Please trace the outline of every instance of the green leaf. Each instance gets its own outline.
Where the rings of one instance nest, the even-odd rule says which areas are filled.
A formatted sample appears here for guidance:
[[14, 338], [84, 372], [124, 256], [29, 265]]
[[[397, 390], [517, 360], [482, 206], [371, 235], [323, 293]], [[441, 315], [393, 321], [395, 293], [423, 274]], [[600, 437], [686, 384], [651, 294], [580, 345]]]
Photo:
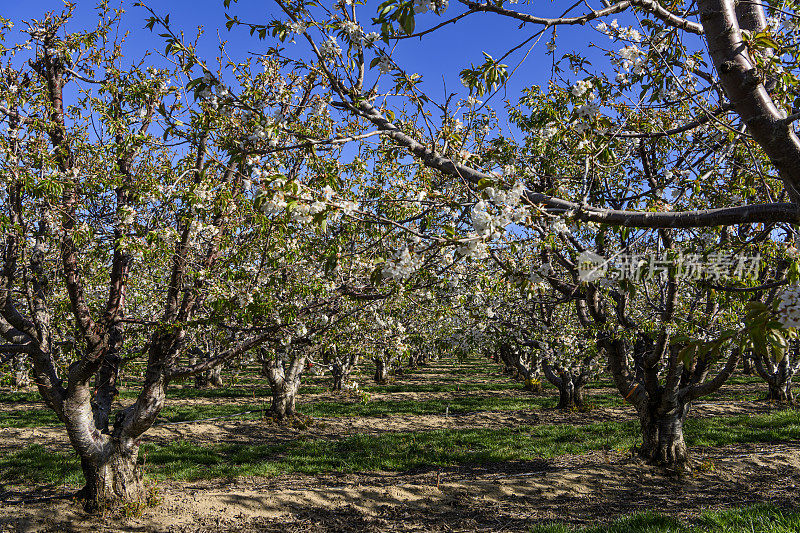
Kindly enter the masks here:
[[680, 350], [678, 358], [683, 361], [684, 367], [688, 370], [691, 366], [691, 364], [697, 351], [697, 345], [693, 343]]
[[407, 35], [413, 34], [415, 27], [415, 18], [413, 10], [410, 9], [401, 17], [400, 22], [402, 28]]

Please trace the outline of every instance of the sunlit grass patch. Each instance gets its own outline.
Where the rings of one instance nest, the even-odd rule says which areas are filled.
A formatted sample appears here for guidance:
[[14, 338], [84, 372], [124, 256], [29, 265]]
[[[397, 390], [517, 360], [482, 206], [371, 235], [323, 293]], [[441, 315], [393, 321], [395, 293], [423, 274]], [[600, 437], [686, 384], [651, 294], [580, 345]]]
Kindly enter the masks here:
[[533, 526], [529, 531], [533, 533], [707, 533], [795, 533], [800, 531], [800, 512], [793, 510], [784, 510], [774, 506], [761, 505], [714, 512], [704, 512], [692, 523], [682, 522], [674, 518], [648, 511], [617, 519], [608, 524], [589, 527], [571, 527], [562, 523], [550, 523]]

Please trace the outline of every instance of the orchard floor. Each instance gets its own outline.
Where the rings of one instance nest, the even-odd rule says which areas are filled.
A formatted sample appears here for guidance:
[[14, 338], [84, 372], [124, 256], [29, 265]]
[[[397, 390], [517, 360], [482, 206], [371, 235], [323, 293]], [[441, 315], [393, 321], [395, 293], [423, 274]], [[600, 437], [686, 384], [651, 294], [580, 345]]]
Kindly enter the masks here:
[[[528, 531], [537, 524], [558, 522], [577, 527], [602, 523], [623, 516], [648, 510], [675, 517], [689, 524], [702, 512], [763, 503], [796, 510], [800, 499], [800, 439], [777, 442], [742, 442], [721, 446], [690, 447], [693, 469], [679, 475], [639, 463], [627, 449], [611, 448], [514, 461], [424, 465], [399, 471], [291, 472], [272, 475], [183, 480], [160, 474], [148, 481], [156, 485], [161, 504], [145, 509], [141, 517], [127, 518], [111, 512], [98, 516], [87, 516], [70, 497], [79, 486], [66, 480], [60, 483], [32, 483], [0, 473], [0, 531], [278, 531], [282, 532], [363, 531]], [[321, 416], [309, 425], [275, 425], [259, 418], [258, 413], [211, 420], [163, 421], [144, 436], [147, 443], [166, 445], [181, 439], [202, 446], [284, 443], [293, 445], [312, 440], [338, 441], [358, 435], [423, 434], [434, 431], [485, 428], [501, 431], [558, 424], [582, 425], [634, 421], [634, 411], [605, 387], [589, 389], [590, 401], [598, 399], [589, 412], [562, 412], [555, 409], [552, 388], [533, 395], [518, 388], [491, 363], [480, 361], [465, 366], [444, 361], [398, 377], [391, 386], [372, 388], [369, 400], [325, 392], [326, 378], [315, 378], [299, 400], [300, 411], [338, 403], [357, 412], [375, 402], [387, 402], [389, 412], [373, 416]], [[71, 454], [63, 428], [50, 424], [3, 424], [21, 411], [43, 408], [33, 397], [5, 395], [14, 401], [0, 402], [0, 457], [36, 444], [53, 454]], [[708, 419], [735, 415], [762, 415], [775, 409], [756, 399], [765, 386], [745, 377], [694, 408], [691, 416]], [[254, 390], [255, 377], [241, 378], [230, 390], [230, 395], [176, 395], [168, 405], [186, 407], [194, 418], [202, 418], [203, 408], [236, 407], [249, 400], [236, 392]], [[486, 405], [486, 409], [467, 412], [449, 409], [436, 413], [413, 413], [443, 399], [457, 405]], [[367, 386], [368, 367], [358, 381]], [[522, 408], [506, 402], [521, 399]]]

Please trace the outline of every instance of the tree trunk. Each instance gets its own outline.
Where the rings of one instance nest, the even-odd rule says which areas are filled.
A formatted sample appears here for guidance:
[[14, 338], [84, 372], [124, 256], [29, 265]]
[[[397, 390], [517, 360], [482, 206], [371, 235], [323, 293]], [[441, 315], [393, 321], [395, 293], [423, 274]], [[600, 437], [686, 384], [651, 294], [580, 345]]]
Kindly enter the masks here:
[[388, 373], [389, 371], [388, 366], [382, 358], [375, 357], [374, 360], [376, 367], [374, 377], [374, 381], [379, 384], [385, 384], [388, 380]]
[[299, 383], [290, 383], [285, 381], [280, 384], [272, 387], [272, 400], [270, 410], [271, 415], [278, 420], [284, 420], [296, 416], [296, 395]]
[[338, 360], [333, 362], [330, 366], [333, 380], [333, 384], [332, 391], [340, 391], [343, 389], [344, 373], [342, 366]]
[[543, 358], [541, 362], [545, 377], [552, 384], [559, 389], [559, 401], [557, 408], [565, 410], [580, 409], [585, 408], [584, 394], [584, 390], [586, 383], [586, 378], [584, 374], [574, 377], [571, 371], [559, 367], [553, 368], [547, 360]]
[[16, 388], [21, 388], [28, 387], [31, 383], [27, 362], [27, 357], [23, 354], [17, 354], [11, 359], [12, 375], [12, 386]]
[[751, 355], [747, 355], [742, 359], [743, 370], [743, 374], [751, 376], [756, 374], [756, 370], [755, 370]]
[[561, 384], [558, 386], [560, 398], [557, 408], [565, 410], [581, 409], [585, 407], [584, 394], [584, 386], [577, 384], [577, 380], [573, 379], [570, 373], [564, 372], [561, 376]]
[[773, 401], [781, 404], [794, 405], [793, 394], [791, 389], [792, 383], [790, 378], [782, 381], [777, 379], [768, 381], [768, 392], [767, 401]]
[[757, 372], [768, 384], [768, 392], [766, 400], [789, 405], [794, 405], [793, 394], [791, 389], [793, 376], [798, 367], [797, 363], [791, 360], [792, 353], [786, 353], [781, 361], [775, 362], [762, 355], [756, 355], [754, 361]]
[[77, 494], [78, 499], [82, 502], [87, 512], [95, 512], [102, 509], [121, 504], [132, 504], [143, 505], [145, 501], [145, 492], [141, 474], [137, 462], [139, 446], [132, 441], [127, 443], [115, 442], [110, 437], [102, 453], [82, 456], [81, 464], [86, 484]]
[[259, 351], [259, 357], [261, 365], [260, 374], [263, 377], [267, 377], [268, 379], [269, 373], [269, 356], [264, 352]]
[[215, 387], [223, 387], [223, 381], [221, 376], [222, 368], [222, 364], [213, 368], [209, 372], [208, 381], [210, 386]]
[[642, 444], [638, 450], [639, 456], [649, 463], [672, 468], [682, 468], [688, 460], [688, 454], [683, 435], [683, 427], [685, 416], [688, 411], [688, 406], [683, 408], [677, 408], [666, 413], [660, 413], [656, 401], [654, 405], [650, 405], [640, 413], [640, 421], [643, 438]]
[[[222, 366], [218, 365], [209, 370], [195, 374], [195, 388], [200, 389], [212, 387], [221, 387], [223, 383], [221, 376]], [[210, 354], [194, 346], [189, 352], [189, 362], [191, 366], [201, 361], [209, 358]]]
[[276, 357], [270, 358], [268, 365], [268, 379], [271, 389], [272, 400], [269, 413], [275, 420], [282, 421], [297, 415], [296, 406], [296, 396], [299, 389], [301, 372], [305, 364], [305, 356], [296, 356], [286, 365]]

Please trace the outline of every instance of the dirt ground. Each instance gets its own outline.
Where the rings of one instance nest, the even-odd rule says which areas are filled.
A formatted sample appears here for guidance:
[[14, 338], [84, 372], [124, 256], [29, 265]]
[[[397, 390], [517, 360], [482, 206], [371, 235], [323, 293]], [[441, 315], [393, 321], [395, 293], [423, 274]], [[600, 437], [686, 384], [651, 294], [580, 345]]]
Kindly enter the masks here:
[[[691, 449], [693, 470], [679, 476], [642, 464], [627, 453], [608, 451], [536, 461], [477, 467], [432, 468], [412, 472], [308, 475], [296, 474], [231, 481], [161, 482], [158, 489], [162, 504], [145, 510], [141, 518], [122, 518], [113, 515], [87, 516], [70, 497], [73, 488], [27, 488], [0, 486], [0, 531], [163, 531], [167, 532], [224, 531], [328, 532], [332, 531], [526, 531], [534, 523], [558, 520], [581, 526], [648, 509], [690, 519], [701, 511], [761, 503], [796, 508], [800, 481], [800, 442], [771, 445], [749, 444], [719, 448]], [[561, 423], [579, 424], [635, 418], [632, 407], [595, 408], [586, 413], [561, 412], [554, 409], [487, 412], [443, 415], [324, 418], [306, 428], [267, 425], [258, 420], [225, 419], [200, 422], [165, 424], [152, 428], [145, 437], [150, 443], [183, 439], [203, 444], [290, 441], [299, 437], [336, 438], [357, 433], [373, 434], [397, 431], [425, 431], [444, 428], [500, 428], [527, 425]], [[70, 450], [62, 427], [0, 428], [0, 454], [35, 443], [57, 452]], [[710, 416], [765, 412], [769, 407], [764, 403], [722, 401], [697, 402], [692, 416]], [[516, 397], [527, 393], [512, 388], [507, 391], [372, 394], [372, 398], [418, 400], [464, 395]], [[172, 405], [238, 401], [234, 399], [171, 400]], [[325, 393], [301, 397], [302, 402], [336, 398]], [[24, 409], [26, 404], [18, 403], [0, 408]], [[737, 392], [752, 389], [752, 385], [737, 386]], [[415, 381], [426, 377], [414, 374]]]
[[277, 532], [394, 531], [525, 531], [534, 523], [555, 520], [584, 525], [620, 515], [649, 509], [689, 519], [700, 511], [760, 503], [794, 507], [800, 502], [797, 487], [800, 482], [800, 443], [764, 446], [748, 445], [692, 451], [695, 464], [694, 472], [680, 476], [670, 475], [617, 452], [601, 452], [519, 464], [506, 464], [491, 469], [462, 467], [406, 473], [333, 474], [316, 476], [295, 475], [264, 479], [243, 479], [235, 482], [163, 483], [159, 486], [162, 504], [146, 510], [142, 518], [122, 519], [112, 516], [88, 516], [63, 494], [7, 494], [0, 515], [0, 531], [48, 531], [59, 532], [112, 530], [181, 532], [200, 531], [273, 531]]

